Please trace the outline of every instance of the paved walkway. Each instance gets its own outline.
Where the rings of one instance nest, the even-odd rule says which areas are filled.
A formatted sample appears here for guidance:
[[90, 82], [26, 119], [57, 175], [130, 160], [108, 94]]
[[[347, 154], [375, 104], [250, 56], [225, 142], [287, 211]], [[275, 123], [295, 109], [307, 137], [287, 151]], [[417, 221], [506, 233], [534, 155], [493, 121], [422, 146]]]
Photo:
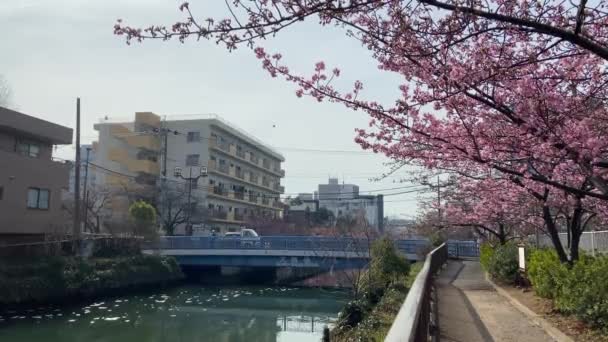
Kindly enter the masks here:
[[497, 293], [494, 289], [485, 279], [485, 275], [478, 261], [450, 261], [445, 269], [441, 272], [436, 280], [438, 300], [440, 335], [440, 341], [457, 342], [481, 342], [492, 341], [501, 342], [505, 341], [532, 342], [554, 341], [542, 328], [529, 321], [527, 317], [510, 304], [506, 299]]

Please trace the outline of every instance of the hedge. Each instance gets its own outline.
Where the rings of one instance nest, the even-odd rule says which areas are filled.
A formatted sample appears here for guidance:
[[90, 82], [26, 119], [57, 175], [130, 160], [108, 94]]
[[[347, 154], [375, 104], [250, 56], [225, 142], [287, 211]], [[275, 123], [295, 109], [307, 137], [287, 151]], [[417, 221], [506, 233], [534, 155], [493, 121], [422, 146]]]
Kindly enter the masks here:
[[532, 252], [528, 266], [528, 276], [536, 293], [540, 296], [552, 299], [556, 309], [565, 314], [572, 314], [592, 325], [608, 331], [608, 256], [593, 257], [584, 255], [570, 267], [560, 262], [554, 250], [540, 249]]
[[518, 263], [518, 251], [517, 246], [513, 243], [509, 243], [493, 248], [488, 245], [482, 245], [480, 253], [480, 262], [484, 268], [490, 275], [495, 280], [502, 283], [512, 284], [516, 282], [518, 278], [518, 272], [519, 268]]
[[0, 304], [17, 304], [31, 302], [48, 302], [71, 297], [93, 297], [114, 290], [150, 284], [164, 283], [181, 279], [183, 275], [175, 259], [164, 257], [139, 255], [128, 257], [121, 257], [110, 259], [84, 259], [65, 257], [50, 257], [43, 259], [35, 259], [0, 262]]

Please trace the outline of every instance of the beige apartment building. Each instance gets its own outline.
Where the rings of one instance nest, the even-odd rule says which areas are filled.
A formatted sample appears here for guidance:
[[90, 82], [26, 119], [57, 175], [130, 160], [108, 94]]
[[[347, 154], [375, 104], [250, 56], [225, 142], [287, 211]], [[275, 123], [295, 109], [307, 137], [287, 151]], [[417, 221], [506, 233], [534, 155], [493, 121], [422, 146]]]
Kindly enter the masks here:
[[[160, 116], [147, 112], [137, 112], [132, 122], [111, 122], [107, 120], [95, 126], [99, 133], [99, 140], [96, 146], [96, 163], [103, 168], [106, 175], [97, 178], [98, 182], [121, 187], [134, 186], [133, 191], [155, 193], [159, 210], [167, 210], [167, 191], [184, 195], [179, 198], [183, 201], [189, 188], [188, 181], [174, 175], [175, 168], [180, 169], [183, 177], [198, 176], [206, 167], [207, 175], [192, 183], [191, 196], [192, 209], [191, 224], [221, 231], [238, 229], [249, 222], [261, 219], [280, 218], [282, 214], [280, 195], [285, 192], [280, 180], [286, 175], [280, 164], [285, 160], [283, 156], [256, 138], [217, 116], [200, 115], [181, 120], [174, 119], [161, 121]], [[111, 207], [115, 213], [128, 206], [125, 202], [133, 199], [123, 198]], [[175, 232], [184, 233], [183, 225]]]
[[46, 234], [63, 234], [70, 231], [69, 221], [62, 207], [62, 192], [67, 191], [69, 177], [70, 165], [64, 162], [53, 161], [52, 155], [53, 145], [72, 144], [72, 129], [5, 108], [0, 107], [0, 242], [18, 242], [43, 240]]

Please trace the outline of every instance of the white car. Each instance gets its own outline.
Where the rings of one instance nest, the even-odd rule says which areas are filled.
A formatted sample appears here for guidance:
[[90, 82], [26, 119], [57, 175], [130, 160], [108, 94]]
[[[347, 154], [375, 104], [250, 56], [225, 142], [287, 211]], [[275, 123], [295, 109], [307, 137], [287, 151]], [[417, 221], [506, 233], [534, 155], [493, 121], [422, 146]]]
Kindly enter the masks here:
[[259, 235], [252, 229], [248, 229], [244, 228], [239, 232], [228, 232], [224, 234], [224, 238], [231, 238], [240, 239], [240, 247], [260, 247], [261, 244]]

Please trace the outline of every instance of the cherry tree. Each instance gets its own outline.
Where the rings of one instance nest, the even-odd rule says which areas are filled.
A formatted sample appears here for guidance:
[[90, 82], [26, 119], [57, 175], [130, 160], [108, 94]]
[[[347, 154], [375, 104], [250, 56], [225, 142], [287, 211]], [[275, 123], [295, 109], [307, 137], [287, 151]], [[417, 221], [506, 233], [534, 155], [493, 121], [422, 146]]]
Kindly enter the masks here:
[[495, 238], [501, 245], [513, 239], [534, 233], [535, 228], [543, 228], [543, 222], [539, 203], [535, 200], [521, 188], [513, 185], [510, 181], [506, 180], [489, 178], [482, 180], [460, 179], [455, 186], [445, 191], [444, 196], [442, 225], [453, 227], [471, 227], [481, 236]]
[[[296, 96], [308, 96], [320, 101], [338, 102], [354, 110], [362, 110], [370, 116], [370, 128], [356, 130], [355, 140], [363, 147], [403, 163], [409, 163], [433, 170], [447, 170], [469, 177], [498, 173], [503, 180], [529, 194], [541, 203], [543, 220], [559, 253], [557, 230], [552, 221], [559, 208], [568, 208], [569, 216], [576, 218], [586, 211], [603, 216], [608, 195], [608, 152], [606, 98], [608, 79], [605, 69], [608, 58], [606, 1], [601, 0], [590, 5], [584, 0], [576, 4], [549, 0], [542, 2], [502, 0], [462, 2], [456, 1], [414, 0], [410, 1], [346, 0], [262, 0], [246, 1], [236, 0], [228, 4], [227, 19], [198, 19], [187, 2], [178, 7], [185, 15], [185, 19], [170, 26], [154, 25], [142, 29], [126, 25], [120, 19], [114, 27], [115, 34], [125, 36], [128, 43], [150, 39], [209, 39], [225, 45], [229, 51], [242, 45], [250, 47], [272, 77], [281, 77], [294, 84]], [[350, 89], [342, 90], [337, 84], [341, 71], [318, 61], [309, 75], [294, 73], [283, 62], [283, 54], [267, 52], [261, 44], [287, 27], [295, 25], [309, 17], [317, 17], [320, 25], [342, 27], [348, 37], [359, 40], [372, 54], [381, 72], [396, 73], [402, 77], [401, 94], [393, 103], [381, 103], [365, 97], [363, 82], [357, 81]], [[488, 192], [489, 201], [499, 200]]]

